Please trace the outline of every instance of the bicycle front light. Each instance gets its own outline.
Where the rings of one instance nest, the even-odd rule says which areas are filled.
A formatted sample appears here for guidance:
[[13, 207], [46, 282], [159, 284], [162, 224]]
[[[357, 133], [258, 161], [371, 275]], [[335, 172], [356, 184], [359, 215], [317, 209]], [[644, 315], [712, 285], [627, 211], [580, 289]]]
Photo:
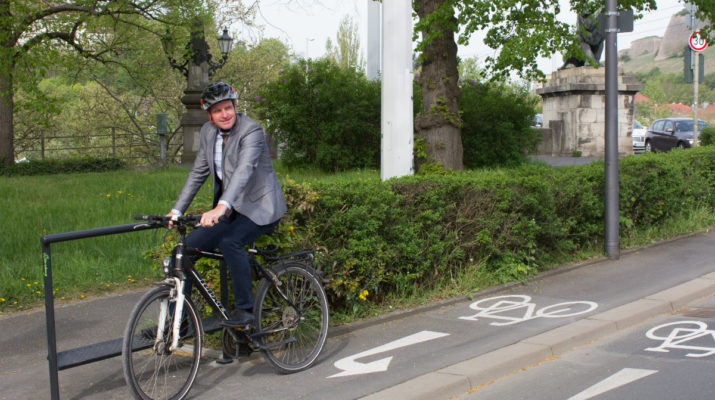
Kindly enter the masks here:
[[168, 275], [170, 270], [171, 258], [172, 257], [165, 257], [162, 261], [163, 271], [165, 275]]

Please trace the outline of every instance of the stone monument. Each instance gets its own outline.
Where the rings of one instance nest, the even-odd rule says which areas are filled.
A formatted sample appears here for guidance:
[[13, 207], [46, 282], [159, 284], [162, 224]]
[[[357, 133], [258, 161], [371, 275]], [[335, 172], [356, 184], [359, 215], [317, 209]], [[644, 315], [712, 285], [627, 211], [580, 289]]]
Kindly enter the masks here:
[[[581, 56], [568, 55], [563, 67], [553, 73], [550, 81], [536, 91], [543, 98], [543, 123], [542, 140], [538, 150], [539, 155], [568, 157], [579, 154], [585, 157], [605, 157], [605, 69], [596, 68], [588, 65], [598, 65], [602, 53], [604, 37], [599, 29], [598, 20], [600, 9], [594, 12], [583, 11], [577, 18], [577, 29], [581, 43]], [[618, 151], [620, 157], [632, 153], [632, 139], [634, 100], [635, 94], [644, 88], [635, 77], [624, 74], [624, 70], [618, 69]]]
[[[563, 69], [554, 72], [550, 81], [536, 92], [543, 98], [543, 119], [545, 128], [542, 142], [539, 147], [539, 155], [554, 156], [572, 156], [577, 152], [586, 157], [603, 157], [605, 153], [605, 69], [587, 66]], [[626, 74], [619, 68], [618, 75], [618, 147], [619, 157], [632, 153], [632, 142], [631, 137], [633, 125], [634, 99], [636, 93], [643, 89], [643, 85], [634, 77]]]

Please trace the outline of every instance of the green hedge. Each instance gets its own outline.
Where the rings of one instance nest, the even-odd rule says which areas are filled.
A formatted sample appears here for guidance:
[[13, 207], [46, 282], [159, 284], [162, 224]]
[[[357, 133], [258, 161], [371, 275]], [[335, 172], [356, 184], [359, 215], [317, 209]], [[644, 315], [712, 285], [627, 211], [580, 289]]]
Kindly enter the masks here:
[[[604, 164], [600, 162], [584, 166], [555, 168], [543, 165], [526, 165], [519, 168], [472, 172], [447, 176], [411, 177], [384, 182], [374, 179], [357, 183], [353, 180], [297, 186], [293, 183], [285, 184], [292, 213], [284, 220], [282, 238], [321, 249], [319, 260], [328, 278], [333, 307], [353, 309], [365, 301], [359, 297], [367, 291], [369, 300], [378, 301], [387, 293], [409, 296], [425, 288], [434, 288], [447, 278], [471, 269], [482, 269], [502, 281], [521, 279], [549, 267], [552, 263], [578, 251], [602, 248], [604, 203], [603, 198]], [[645, 154], [620, 160], [620, 235], [626, 237], [667, 222], [669, 218], [688, 215], [700, 207], [715, 207], [715, 149], [700, 148], [663, 154]]]
[[33, 160], [26, 162], [17, 163], [9, 166], [0, 166], [0, 176], [17, 176], [42, 175], [64, 173], [99, 172], [109, 171], [122, 169], [126, 167], [126, 163], [120, 159], [114, 158], [106, 158], [83, 157], [61, 160]]
[[[445, 286], [456, 277], [486, 274], [492, 283], [524, 279], [565, 260], [573, 259], [573, 254], [603, 249], [604, 163], [599, 162], [581, 166], [555, 168], [541, 164], [530, 164], [511, 169], [485, 170], [442, 176], [416, 176], [381, 182], [373, 171], [338, 180], [297, 183], [284, 178], [283, 185], [290, 211], [271, 240], [280, 242], [283, 248], [318, 248], [317, 261], [329, 280], [327, 284], [332, 310], [348, 313], [358, 311], [369, 302], [378, 304], [387, 297], [407, 297]], [[705, 147], [667, 153], [632, 156], [620, 160], [620, 234], [623, 239], [667, 224], [675, 218], [688, 216], [700, 209], [715, 207], [715, 148]]]
[[711, 145], [715, 144], [715, 128], [711, 127], [708, 127], [701, 130], [699, 138], [700, 142], [700, 144], [703, 146]]

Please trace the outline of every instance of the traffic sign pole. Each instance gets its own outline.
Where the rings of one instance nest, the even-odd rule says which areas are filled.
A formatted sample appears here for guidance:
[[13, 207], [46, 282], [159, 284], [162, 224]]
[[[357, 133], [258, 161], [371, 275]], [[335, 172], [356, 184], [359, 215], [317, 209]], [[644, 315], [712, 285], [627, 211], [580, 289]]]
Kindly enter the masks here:
[[699, 146], [699, 130], [697, 113], [698, 109], [698, 100], [699, 78], [699, 55], [697, 51], [693, 52], [694, 64], [694, 68], [693, 91], [694, 95], [693, 110], [693, 146]]
[[699, 74], [699, 52], [705, 50], [708, 44], [706, 38], [701, 38], [698, 31], [696, 31], [690, 35], [688, 42], [690, 47], [692, 50], [692, 56], [694, 68], [693, 69], [693, 94], [694, 98], [693, 105], [693, 146], [699, 146], [699, 130], [697, 114], [698, 104]]

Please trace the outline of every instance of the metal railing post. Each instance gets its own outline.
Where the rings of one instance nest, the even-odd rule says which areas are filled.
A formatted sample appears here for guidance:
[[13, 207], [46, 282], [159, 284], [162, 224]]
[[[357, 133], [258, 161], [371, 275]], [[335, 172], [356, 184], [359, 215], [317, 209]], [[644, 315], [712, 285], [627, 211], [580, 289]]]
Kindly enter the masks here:
[[48, 349], [49, 374], [50, 384], [50, 389], [51, 399], [55, 400], [59, 400], [58, 365], [57, 357], [54, 303], [50, 247], [49, 243], [44, 240], [42, 242], [43, 262], [44, 290]]

